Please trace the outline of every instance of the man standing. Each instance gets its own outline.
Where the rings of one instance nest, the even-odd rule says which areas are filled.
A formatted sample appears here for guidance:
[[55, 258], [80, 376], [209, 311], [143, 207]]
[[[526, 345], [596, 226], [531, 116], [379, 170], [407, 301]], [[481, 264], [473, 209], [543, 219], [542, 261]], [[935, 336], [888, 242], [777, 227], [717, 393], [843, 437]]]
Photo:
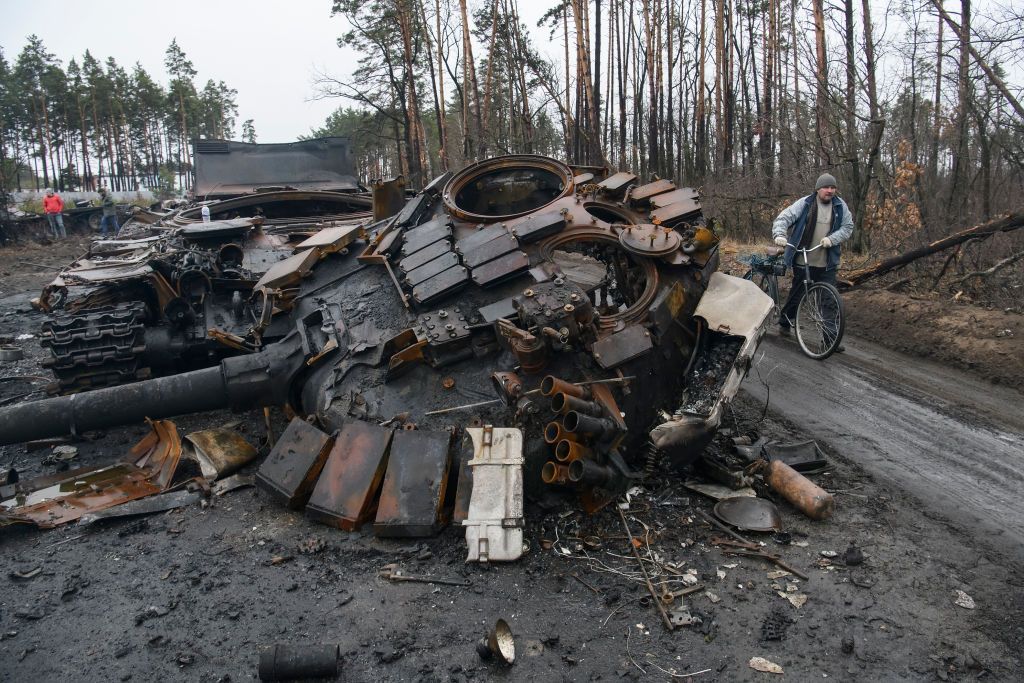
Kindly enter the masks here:
[[[788, 334], [793, 323], [802, 292], [805, 277], [804, 268], [808, 270], [811, 281], [835, 284], [841, 253], [841, 244], [852, 235], [854, 225], [851, 212], [843, 200], [836, 196], [836, 179], [831, 174], [823, 173], [815, 183], [815, 193], [800, 199], [781, 212], [774, 222], [772, 230], [775, 245], [786, 247], [784, 259], [787, 266], [793, 268], [793, 281], [788, 298], [781, 310], [778, 323], [780, 334]], [[811, 248], [816, 245], [822, 247], [807, 254], [806, 261], [790, 244], [803, 248]]]
[[43, 208], [54, 238], [66, 238], [66, 233], [62, 216], [64, 205], [60, 196], [56, 194], [53, 189], [48, 188], [43, 199]]
[[105, 187], [100, 187], [99, 191], [101, 199], [102, 208], [101, 227], [101, 238], [107, 238], [107, 224], [111, 225], [112, 237], [116, 238], [119, 228], [117, 219], [116, 206], [114, 200]]

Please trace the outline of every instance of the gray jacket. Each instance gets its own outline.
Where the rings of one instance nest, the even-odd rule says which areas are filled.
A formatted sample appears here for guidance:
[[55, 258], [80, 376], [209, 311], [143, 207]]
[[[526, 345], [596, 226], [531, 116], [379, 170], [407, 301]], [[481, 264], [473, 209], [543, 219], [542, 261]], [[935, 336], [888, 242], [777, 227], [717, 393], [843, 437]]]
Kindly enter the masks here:
[[[810, 209], [817, 196], [813, 194], [799, 199], [780, 213], [773, 223], [772, 233], [773, 237], [783, 237], [793, 244], [799, 244], [806, 226]], [[832, 199], [832, 223], [827, 236], [834, 245], [827, 250], [827, 259], [826, 268], [831, 270], [838, 267], [841, 255], [841, 243], [847, 240], [852, 235], [854, 226], [851, 212], [843, 200], [836, 196]], [[793, 267], [795, 252], [793, 247], [787, 245], [784, 260], [787, 266]]]

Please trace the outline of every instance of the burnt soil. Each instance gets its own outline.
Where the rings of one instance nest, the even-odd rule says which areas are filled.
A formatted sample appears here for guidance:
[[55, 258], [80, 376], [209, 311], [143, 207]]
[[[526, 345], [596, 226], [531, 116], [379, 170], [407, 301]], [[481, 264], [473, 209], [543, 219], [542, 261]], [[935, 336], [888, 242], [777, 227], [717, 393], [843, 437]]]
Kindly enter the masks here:
[[[683, 599], [700, 623], [667, 632], [650, 601], [615, 508], [587, 517], [568, 497], [526, 502], [528, 554], [516, 563], [486, 568], [466, 564], [462, 530], [449, 527], [436, 538], [401, 541], [330, 529], [284, 508], [256, 488], [242, 488], [207, 502], [143, 518], [41, 531], [25, 527], [0, 529], [0, 681], [253, 680], [262, 648], [273, 645], [339, 644], [342, 678], [349, 681], [580, 680], [669, 679], [673, 673], [713, 681], [774, 679], [747, 666], [751, 657], [763, 657], [783, 667], [786, 680], [1019, 680], [1022, 670], [1024, 575], [1020, 568], [1021, 549], [980, 539], [884, 478], [875, 478], [856, 463], [856, 453], [836, 451], [825, 433], [810, 434], [741, 393], [711, 451], [727, 454], [732, 436], [754, 432], [784, 441], [817, 438], [831, 465], [813, 480], [836, 496], [836, 513], [826, 522], [811, 522], [783, 501], [777, 501], [791, 545], [777, 545], [770, 534], [747, 533], [810, 578], [770, 575], [779, 569], [759, 559], [728, 557], [709, 540], [722, 534], [705, 523], [697, 511], [710, 511], [711, 501], [682, 487], [681, 478], [661, 464], [632, 497], [626, 515], [655, 582], [678, 590], [685, 580], [672, 573], [693, 570], [704, 589]], [[48, 264], [85, 250], [66, 245], [0, 251], [0, 335], [35, 334], [42, 319], [27, 303], [54, 274], [18, 261]], [[146, 426], [136, 425], [78, 439], [73, 468], [115, 463], [147, 432]], [[269, 449], [260, 414], [211, 413], [177, 419], [180, 433], [231, 423], [265, 455]], [[480, 660], [474, 644], [499, 617], [508, 621], [516, 638], [517, 660], [511, 668]], [[58, 465], [42, 464], [49, 451], [0, 446], [0, 468], [14, 467], [26, 478], [57, 471]], [[22, 341], [26, 360], [2, 364], [2, 376], [42, 376], [43, 350], [32, 339]], [[377, 573], [390, 562], [417, 576], [468, 580], [469, 587], [389, 582]], [[42, 387], [41, 379], [0, 381], [0, 402]], [[842, 557], [851, 542], [863, 551], [864, 563], [848, 567]], [[958, 590], [972, 596], [975, 610], [954, 605]], [[890, 337], [902, 335], [903, 321], [890, 321]], [[280, 435], [285, 419], [275, 411], [274, 431]], [[807, 599], [798, 608], [779, 594]], [[886, 306], [868, 321], [875, 330]], [[909, 317], [896, 303], [891, 318]], [[980, 360], [964, 365], [983, 375]], [[972, 359], [970, 343], [959, 354]]]

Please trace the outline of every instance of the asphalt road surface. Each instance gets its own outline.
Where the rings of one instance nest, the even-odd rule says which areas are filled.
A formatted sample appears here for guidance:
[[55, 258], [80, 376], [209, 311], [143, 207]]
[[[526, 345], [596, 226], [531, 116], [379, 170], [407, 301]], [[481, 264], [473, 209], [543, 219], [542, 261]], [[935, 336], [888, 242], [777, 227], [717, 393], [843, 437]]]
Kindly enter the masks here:
[[759, 401], [769, 401], [769, 409], [826, 442], [879, 478], [890, 480], [935, 512], [1011, 557], [1024, 558], [1024, 396], [936, 363], [906, 356], [861, 339], [846, 337], [847, 352], [819, 362], [804, 356], [794, 338], [780, 337], [773, 331], [764, 339], [743, 390]]

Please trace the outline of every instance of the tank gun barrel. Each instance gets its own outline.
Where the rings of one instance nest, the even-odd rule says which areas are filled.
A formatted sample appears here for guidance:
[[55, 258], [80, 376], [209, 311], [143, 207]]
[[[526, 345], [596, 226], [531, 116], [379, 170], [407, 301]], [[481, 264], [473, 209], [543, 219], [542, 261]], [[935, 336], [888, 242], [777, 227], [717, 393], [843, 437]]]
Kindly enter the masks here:
[[107, 428], [151, 418], [155, 419], [225, 408], [240, 410], [258, 406], [279, 405], [287, 401], [293, 379], [303, 364], [304, 354], [294, 337], [289, 337], [259, 353], [225, 359], [220, 366], [140, 382], [23, 403], [0, 410], [0, 445], [4, 445]]

